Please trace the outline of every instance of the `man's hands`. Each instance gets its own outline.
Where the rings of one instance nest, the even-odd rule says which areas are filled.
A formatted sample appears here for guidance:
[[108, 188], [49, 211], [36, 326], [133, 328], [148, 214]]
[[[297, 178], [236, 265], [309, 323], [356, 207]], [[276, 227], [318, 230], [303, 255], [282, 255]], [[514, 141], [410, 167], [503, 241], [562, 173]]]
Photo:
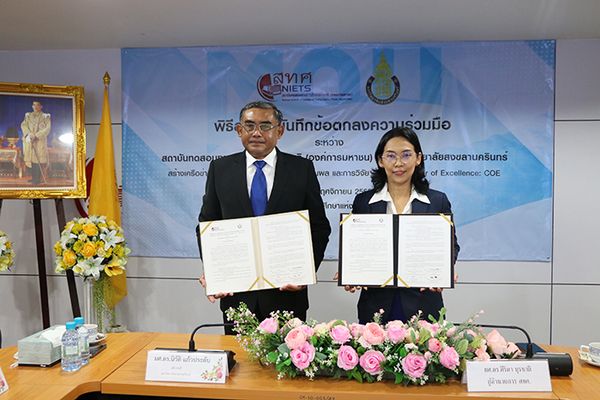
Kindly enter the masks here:
[[[302, 290], [306, 288], [306, 285], [301, 285], [287, 284], [278, 289], [281, 291], [285, 291], [294, 292]], [[215, 301], [224, 297], [231, 296], [234, 294], [232, 293], [218, 293], [213, 295], [207, 295], [207, 299], [212, 303], [217, 302]], [[200, 283], [206, 290], [206, 282], [204, 274], [198, 279]]]

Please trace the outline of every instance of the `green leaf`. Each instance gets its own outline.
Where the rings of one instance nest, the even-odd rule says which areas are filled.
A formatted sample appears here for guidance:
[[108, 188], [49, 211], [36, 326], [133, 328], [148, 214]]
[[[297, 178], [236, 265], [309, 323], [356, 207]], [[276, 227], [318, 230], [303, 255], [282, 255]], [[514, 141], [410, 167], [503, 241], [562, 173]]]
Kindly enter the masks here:
[[278, 355], [278, 352], [274, 351], [267, 353], [267, 360], [271, 363], [275, 363], [277, 359]]
[[461, 339], [456, 346], [455, 350], [456, 350], [458, 354], [462, 356], [467, 351], [468, 347], [468, 340], [466, 339]]
[[324, 354], [319, 352], [317, 352], [316, 351], [315, 356], [318, 360], [324, 360], [328, 357]]
[[395, 384], [400, 384], [402, 383], [404, 379], [404, 375], [401, 373], [394, 373], [395, 379]]
[[278, 347], [277, 349], [280, 353], [285, 354], [289, 354], [290, 352], [290, 350], [286, 344], [287, 343], [281, 343]]
[[291, 358], [288, 358], [281, 363], [284, 364], [286, 366], [292, 365], [291, 364], [292, 361]]
[[363, 383], [363, 378], [361, 373], [356, 369], [355, 368], [352, 372], [352, 377], [360, 383]]

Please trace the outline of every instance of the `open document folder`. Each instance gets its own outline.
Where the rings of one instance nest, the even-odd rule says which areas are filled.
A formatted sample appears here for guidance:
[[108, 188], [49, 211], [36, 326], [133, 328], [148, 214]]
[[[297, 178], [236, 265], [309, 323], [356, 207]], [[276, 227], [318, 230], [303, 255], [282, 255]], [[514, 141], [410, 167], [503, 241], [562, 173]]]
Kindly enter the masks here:
[[201, 248], [206, 282], [207, 296], [219, 293], [232, 293], [274, 288], [278, 288], [286, 284], [305, 285], [316, 283], [316, 277], [308, 209], [300, 211], [254, 217], [203, 222], [200, 223]]
[[439, 214], [340, 214], [340, 244], [338, 285], [393, 287], [427, 287], [448, 288], [454, 286], [452, 255], [454, 235], [451, 215]]

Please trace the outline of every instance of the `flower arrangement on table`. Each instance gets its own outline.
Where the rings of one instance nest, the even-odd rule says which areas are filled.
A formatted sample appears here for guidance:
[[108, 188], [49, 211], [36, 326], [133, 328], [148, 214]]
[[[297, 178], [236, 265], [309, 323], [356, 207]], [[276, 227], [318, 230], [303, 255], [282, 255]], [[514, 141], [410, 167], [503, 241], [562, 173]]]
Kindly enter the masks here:
[[9, 241], [7, 235], [4, 231], [0, 231], [0, 271], [5, 271], [10, 270], [14, 263], [15, 254], [12, 245], [11, 241]]
[[[112, 314], [112, 310], [107, 310], [106, 299], [112, 294], [109, 277], [123, 274], [131, 250], [127, 246], [122, 229], [113, 220], [108, 220], [103, 216], [90, 216], [86, 218], [76, 218], [68, 222], [61, 233], [60, 240], [53, 246], [56, 254], [55, 267], [57, 274], [71, 269], [75, 275], [84, 277], [84, 281], [93, 283], [93, 307], [95, 311], [95, 317], [100, 329], [107, 314]], [[90, 320], [91, 315], [85, 317]]]
[[382, 313], [375, 314], [373, 322], [362, 325], [341, 320], [333, 320], [327, 323], [303, 322], [287, 311], [271, 313], [271, 317], [259, 322], [243, 302], [239, 307], [226, 310], [227, 318], [233, 322], [238, 341], [252, 359], [262, 364], [275, 366], [279, 378], [303, 375], [311, 379], [318, 375], [327, 375], [335, 378], [344, 377], [362, 382], [371, 382], [394, 378], [396, 384], [411, 384], [422, 385], [433, 382], [442, 383], [451, 378], [456, 378], [466, 369], [466, 360], [488, 360], [492, 358], [514, 358], [520, 353], [514, 343], [509, 343], [495, 330], [486, 335], [474, 322], [481, 312], [458, 326], [445, 320], [445, 309], [440, 310], [440, 317], [437, 321], [430, 316], [430, 322], [420, 319], [420, 315], [416, 315], [406, 323], [399, 321], [391, 321], [384, 325], [380, 323]]

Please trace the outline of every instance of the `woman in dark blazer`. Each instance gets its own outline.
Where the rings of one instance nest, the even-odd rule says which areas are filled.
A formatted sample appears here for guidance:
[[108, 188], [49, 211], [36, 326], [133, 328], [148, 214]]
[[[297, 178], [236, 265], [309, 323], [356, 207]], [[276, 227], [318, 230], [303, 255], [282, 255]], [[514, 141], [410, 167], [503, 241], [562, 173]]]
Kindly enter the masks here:
[[[430, 184], [425, 177], [425, 169], [421, 145], [415, 132], [408, 128], [394, 128], [383, 135], [375, 151], [376, 169], [372, 170], [371, 178], [374, 189], [358, 194], [354, 199], [352, 212], [356, 214], [381, 213], [406, 214], [413, 213], [451, 213], [451, 205], [445, 193], [428, 188]], [[426, 319], [430, 313], [437, 319], [443, 304], [441, 289], [435, 288], [370, 288], [361, 291], [357, 307], [359, 320], [363, 324], [372, 320], [374, 313], [384, 309], [383, 322], [398, 320], [406, 321], [420, 310], [423, 312], [422, 317]], [[460, 248], [455, 238], [455, 246], [452, 259], [454, 263]], [[346, 290], [353, 292], [358, 288], [346, 286]]]

